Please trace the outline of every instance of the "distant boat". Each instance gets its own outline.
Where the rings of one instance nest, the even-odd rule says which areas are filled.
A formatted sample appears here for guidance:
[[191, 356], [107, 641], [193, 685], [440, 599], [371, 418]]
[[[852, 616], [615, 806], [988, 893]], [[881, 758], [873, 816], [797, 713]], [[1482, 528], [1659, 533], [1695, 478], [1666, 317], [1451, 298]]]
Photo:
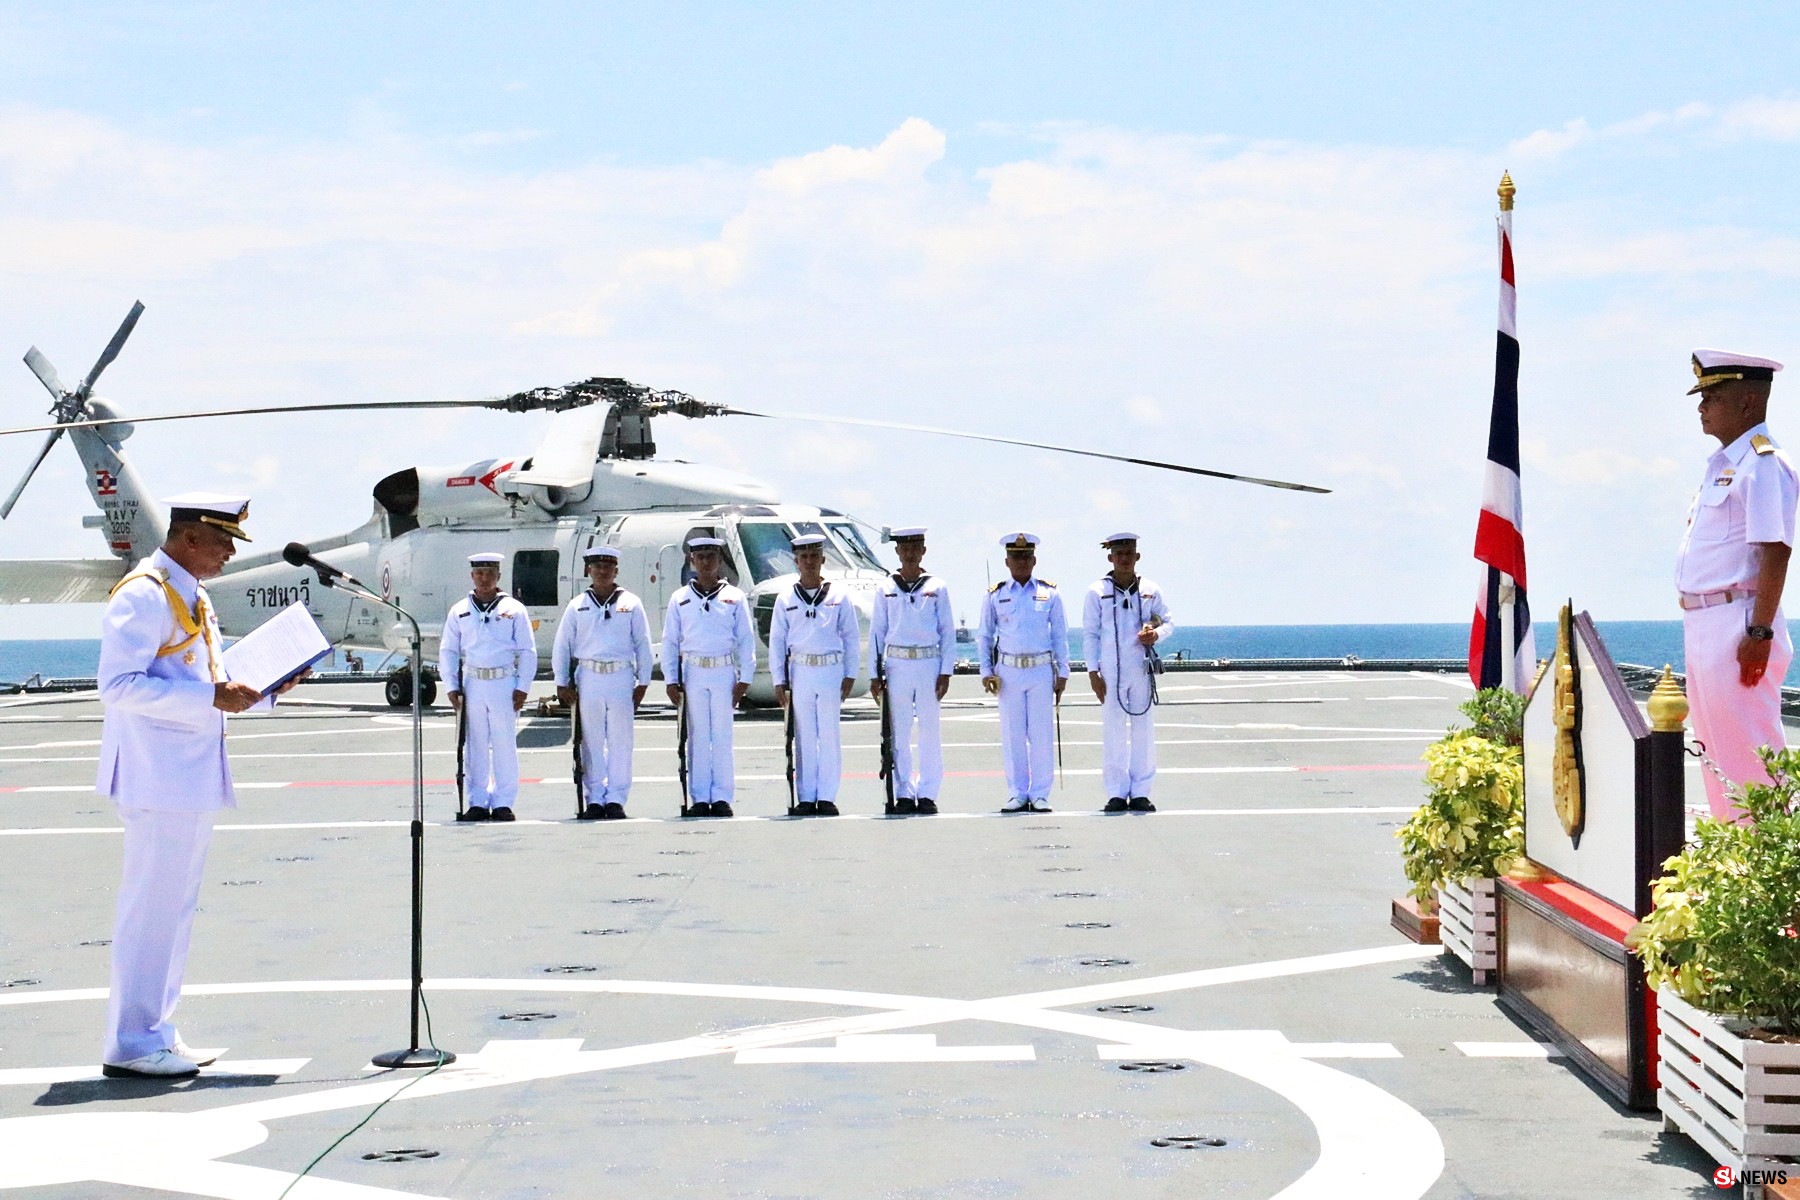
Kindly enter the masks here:
[[966, 645], [974, 644], [974, 632], [968, 627], [965, 617], [959, 624], [955, 632], [955, 640], [957, 644]]

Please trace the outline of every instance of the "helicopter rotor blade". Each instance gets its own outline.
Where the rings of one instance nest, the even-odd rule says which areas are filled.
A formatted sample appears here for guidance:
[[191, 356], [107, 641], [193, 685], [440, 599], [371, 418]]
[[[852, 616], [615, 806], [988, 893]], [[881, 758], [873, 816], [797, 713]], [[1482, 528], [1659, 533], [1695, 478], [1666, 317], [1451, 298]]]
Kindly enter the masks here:
[[42, 447], [4, 503], [0, 505], [0, 520], [6, 519], [10, 513], [38, 468], [62, 434], [62, 430], [58, 429], [49, 433]]
[[54, 367], [34, 345], [28, 351], [24, 357], [24, 361], [44, 386], [60, 402], [65, 394], [60, 378]]
[[498, 401], [483, 399], [479, 400], [398, 401], [374, 403], [351, 402], [273, 406], [214, 410], [146, 416], [120, 416], [32, 426], [0, 429], [0, 436], [62, 429], [92, 428], [125, 423], [137, 425], [160, 422], [221, 417], [306, 412], [399, 410], [498, 407]]
[[101, 373], [116, 358], [145, 309], [141, 301], [136, 301], [118, 329], [80, 386], [76, 394], [79, 399], [85, 401]]
[[1304, 484], [1238, 474], [1162, 461], [955, 430], [858, 418], [788, 413], [765, 413], [728, 407], [724, 414], [888, 429], [931, 434], [1066, 453], [1288, 490], [1329, 495], [1330, 489]]

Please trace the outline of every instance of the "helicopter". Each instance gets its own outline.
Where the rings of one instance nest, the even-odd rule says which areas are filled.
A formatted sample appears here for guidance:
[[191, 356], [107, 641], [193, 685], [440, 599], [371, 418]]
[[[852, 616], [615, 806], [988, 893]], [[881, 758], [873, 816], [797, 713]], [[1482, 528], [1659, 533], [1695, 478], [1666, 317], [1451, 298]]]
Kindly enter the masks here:
[[[888, 571], [869, 539], [888, 540], [888, 531], [835, 509], [785, 501], [767, 484], [717, 468], [656, 456], [652, 419], [735, 417], [813, 422], [918, 432], [1060, 452], [1288, 490], [1323, 494], [1329, 489], [1166, 462], [976, 433], [849, 417], [751, 411], [605, 376], [484, 399], [301, 404], [131, 417], [94, 393], [95, 383], [121, 350], [145, 309], [136, 302], [83, 381], [71, 390], [35, 345], [23, 359], [52, 397], [51, 423], [0, 430], [0, 436], [44, 432], [47, 438], [0, 510], [5, 520], [53, 446], [66, 434], [80, 458], [98, 514], [82, 518], [106, 538], [111, 559], [0, 560], [0, 603], [102, 602], [130, 567], [164, 542], [168, 518], [122, 450], [139, 424], [292, 412], [481, 408], [554, 414], [535, 452], [516, 458], [487, 457], [454, 467], [407, 467], [374, 483], [372, 515], [355, 529], [307, 544], [313, 555], [411, 612], [423, 630], [424, 661], [432, 662], [444, 617], [467, 588], [467, 556], [473, 552], [502, 552], [508, 589], [530, 612], [541, 671], [548, 668], [555, 627], [564, 607], [584, 586], [582, 551], [603, 543], [620, 551], [619, 584], [643, 598], [655, 643], [670, 596], [690, 578], [684, 546], [695, 535], [723, 539], [725, 576], [751, 598], [759, 643], [751, 701], [773, 702], [767, 643], [775, 599], [797, 576], [789, 543], [798, 534], [824, 534], [827, 578], [850, 593], [866, 637], [875, 590]], [[233, 558], [208, 588], [224, 637], [240, 637], [292, 604], [303, 603], [333, 645], [376, 652], [404, 652], [411, 632], [391, 611], [338, 587], [278, 551]], [[411, 704], [410, 666], [386, 674], [384, 696], [396, 708]], [[435, 701], [436, 671], [428, 665], [419, 683], [422, 704]]]

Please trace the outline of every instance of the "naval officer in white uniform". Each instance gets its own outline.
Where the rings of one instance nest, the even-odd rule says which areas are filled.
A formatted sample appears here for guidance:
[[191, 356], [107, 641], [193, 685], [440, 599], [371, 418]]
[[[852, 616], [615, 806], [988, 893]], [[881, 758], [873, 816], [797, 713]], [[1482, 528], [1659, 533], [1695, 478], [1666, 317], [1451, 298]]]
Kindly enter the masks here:
[[1089, 682], [1103, 709], [1103, 782], [1108, 796], [1104, 812], [1155, 812], [1149, 793], [1155, 773], [1154, 725], [1151, 713], [1154, 700], [1155, 646], [1172, 631], [1168, 607], [1160, 586], [1138, 575], [1137, 534], [1120, 531], [1102, 541], [1112, 570], [1088, 589], [1083, 608], [1083, 647]]
[[653, 660], [646, 613], [640, 597], [617, 585], [619, 551], [613, 546], [590, 546], [582, 558], [590, 586], [569, 603], [557, 627], [552, 655], [558, 699], [568, 707], [580, 706], [584, 803], [581, 820], [624, 819], [631, 786], [635, 715], [652, 677]]
[[[1683, 615], [1687, 686], [1695, 735], [1714, 764], [1734, 784], [1769, 781], [1756, 752], [1762, 746], [1784, 747], [1779, 690], [1794, 652], [1781, 603], [1794, 536], [1800, 483], [1794, 464], [1768, 433], [1766, 410], [1774, 373], [1783, 366], [1774, 360], [1703, 348], [1692, 355], [1702, 431], [1721, 442], [1709, 460], [1691, 509], [1677, 561], [1676, 584]], [[1715, 772], [1702, 771], [1712, 815], [1722, 819], [1742, 818]]]
[[[901, 567], [878, 586], [874, 599], [871, 627], [871, 656], [881, 665], [880, 678], [870, 682], [874, 698], [881, 701], [884, 691], [892, 730], [895, 810], [898, 814], [935, 814], [944, 772], [940, 727], [940, 703], [947, 692], [956, 661], [955, 627], [949, 591], [945, 582], [921, 567], [926, 551], [925, 527], [902, 527], [889, 532]], [[912, 744], [916, 729], [917, 755]]]
[[984, 689], [998, 697], [1004, 767], [1010, 795], [1001, 812], [1051, 812], [1048, 800], [1055, 760], [1054, 705], [1059, 702], [1070, 672], [1065, 610], [1055, 584], [1035, 577], [1037, 535], [1019, 531], [1002, 539], [1010, 578], [995, 584], [985, 597], [976, 640]]
[[469, 807], [457, 816], [459, 821], [512, 821], [519, 780], [516, 719], [536, 672], [537, 658], [530, 618], [524, 604], [499, 589], [501, 554], [481, 553], [469, 557], [473, 590], [449, 609], [440, 643], [439, 668], [453, 708], [465, 715], [464, 759]]
[[777, 700], [783, 707], [794, 706], [796, 816], [839, 816], [836, 800], [841, 778], [841, 704], [851, 691], [860, 667], [860, 629], [848, 592], [821, 578], [825, 559], [824, 534], [806, 534], [791, 539], [798, 580], [775, 599], [770, 630], [770, 664]]
[[198, 493], [170, 498], [168, 539], [115, 587], [103, 615], [98, 685], [105, 708], [96, 790], [115, 803], [123, 829], [123, 871], [111, 952], [111, 982], [102, 1073], [110, 1077], [189, 1077], [213, 1060], [213, 1052], [189, 1049], [173, 1023], [215, 811], [237, 805], [225, 745], [225, 715], [271, 705], [254, 687], [225, 680], [217, 619], [202, 580], [217, 576], [243, 539], [247, 499]]
[[689, 816], [731, 817], [734, 792], [733, 711], [747, 692], [756, 664], [756, 641], [746, 593], [721, 578], [723, 543], [718, 537], [702, 536], [688, 539], [687, 556], [694, 577], [671, 596], [664, 623], [659, 654], [670, 702], [685, 706], [688, 729]]

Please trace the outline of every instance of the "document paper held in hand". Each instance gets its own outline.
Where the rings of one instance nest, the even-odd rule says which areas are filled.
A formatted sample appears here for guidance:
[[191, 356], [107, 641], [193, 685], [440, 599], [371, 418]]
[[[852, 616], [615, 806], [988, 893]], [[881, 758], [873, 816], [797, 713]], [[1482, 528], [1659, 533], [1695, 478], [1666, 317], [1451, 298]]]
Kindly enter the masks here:
[[222, 658], [228, 680], [253, 686], [265, 696], [331, 653], [331, 647], [304, 602], [296, 602], [227, 648]]

